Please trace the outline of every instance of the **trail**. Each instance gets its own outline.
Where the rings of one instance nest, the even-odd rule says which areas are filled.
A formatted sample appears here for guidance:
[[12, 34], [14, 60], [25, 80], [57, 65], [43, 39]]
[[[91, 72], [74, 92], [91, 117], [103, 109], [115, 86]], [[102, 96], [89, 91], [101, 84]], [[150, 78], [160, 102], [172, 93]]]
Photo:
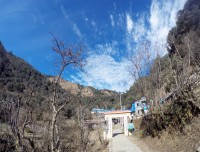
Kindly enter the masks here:
[[109, 146], [110, 148], [110, 152], [143, 152], [137, 145], [137, 144], [129, 140], [128, 137], [126, 137], [123, 133], [122, 134], [120, 129], [114, 129], [113, 132], [113, 136], [112, 141], [111, 141]]

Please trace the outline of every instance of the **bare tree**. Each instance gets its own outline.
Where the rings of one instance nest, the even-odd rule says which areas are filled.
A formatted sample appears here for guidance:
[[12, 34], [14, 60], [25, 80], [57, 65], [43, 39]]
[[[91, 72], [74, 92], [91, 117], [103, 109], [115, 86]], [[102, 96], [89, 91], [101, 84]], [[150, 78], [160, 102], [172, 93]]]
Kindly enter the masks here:
[[80, 68], [81, 68], [85, 65], [85, 61], [83, 58], [83, 51], [82, 46], [78, 47], [79, 48], [71, 47], [66, 47], [63, 41], [58, 40], [56, 36], [51, 32], [53, 39], [52, 41], [53, 45], [52, 50], [57, 53], [60, 57], [61, 59], [58, 76], [54, 79], [54, 86], [53, 95], [51, 101], [52, 113], [52, 117], [50, 129], [51, 135], [51, 150], [52, 152], [56, 152], [60, 151], [60, 142], [58, 126], [57, 121], [58, 115], [61, 110], [70, 102], [70, 98], [68, 98], [65, 102], [60, 105], [61, 104], [58, 104], [57, 94], [58, 92], [58, 87], [61, 76], [65, 69], [70, 65]]
[[[129, 72], [134, 80], [135, 81], [139, 80], [142, 76], [141, 74], [142, 68], [142, 58], [140, 54], [137, 54], [136, 53], [129, 55], [128, 58], [130, 62], [131, 63], [129, 68]], [[140, 87], [139, 85], [138, 87]]]
[[[25, 147], [23, 144], [23, 140], [27, 140], [29, 143], [29, 144], [34, 151], [35, 147], [35, 142], [34, 138], [30, 137], [27, 137], [25, 133], [25, 129], [28, 128], [26, 127], [32, 123], [32, 108], [29, 107], [29, 103], [32, 97], [32, 90], [28, 98], [24, 98], [22, 93], [18, 93], [17, 97], [7, 97], [1, 98], [0, 102], [2, 107], [6, 113], [7, 114], [4, 114], [7, 120], [6, 120], [10, 127], [12, 132], [12, 134], [14, 137], [16, 142], [15, 143], [15, 147], [17, 150], [18, 151], [22, 151]], [[22, 110], [22, 107], [23, 103], [25, 108], [27, 109], [23, 108], [23, 112]]]
[[152, 55], [150, 51], [149, 44], [146, 42], [142, 43], [139, 49], [135, 52], [134, 53], [129, 55], [128, 58], [131, 63], [129, 70], [129, 71], [131, 75], [135, 81], [138, 81], [137, 86], [142, 94], [142, 95], [146, 95], [145, 94], [147, 90], [147, 80], [143, 78], [148, 75], [151, 65], [151, 61]]

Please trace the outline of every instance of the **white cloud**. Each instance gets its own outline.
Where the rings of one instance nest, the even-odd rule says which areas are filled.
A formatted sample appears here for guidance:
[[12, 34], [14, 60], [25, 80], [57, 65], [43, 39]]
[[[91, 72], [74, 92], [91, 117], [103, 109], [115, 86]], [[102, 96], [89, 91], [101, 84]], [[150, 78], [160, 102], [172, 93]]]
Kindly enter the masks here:
[[85, 21], [87, 22], [89, 20], [86, 16]]
[[127, 29], [128, 33], [132, 33], [131, 32], [133, 28], [133, 22], [130, 15], [128, 14], [126, 14], [126, 15]]
[[145, 17], [143, 16], [138, 20], [139, 21], [134, 24], [134, 28], [138, 30], [134, 30], [133, 37], [135, 42], [139, 42], [140, 40], [144, 38], [145, 34]]
[[[137, 50], [140, 46], [141, 42], [147, 41], [150, 42], [151, 51], [154, 51], [153, 48], [158, 41], [161, 44], [165, 44], [167, 35], [170, 29], [175, 26], [176, 20], [176, 14], [179, 10], [183, 8], [186, 0], [173, 0], [163, 1], [153, 0], [149, 11], [135, 17], [139, 18], [136, 20], [131, 19], [131, 14], [128, 13], [124, 14], [123, 13], [116, 15], [117, 20], [113, 21], [113, 15], [110, 16], [111, 25], [120, 27], [124, 30], [126, 35], [125, 40], [127, 51], [130, 51], [132, 53]], [[118, 47], [120, 42], [115, 41], [111, 43], [100, 44], [96, 45], [94, 53], [91, 53], [87, 59], [88, 63], [84, 69], [88, 73], [80, 73], [76, 76], [71, 76], [71, 79], [76, 82], [80, 83], [84, 85], [91, 86], [95, 87], [99, 89], [105, 89], [103, 88], [119, 91], [127, 91], [134, 81], [131, 77], [128, 68], [130, 68], [130, 63], [123, 57], [115, 59], [117, 52], [121, 52]], [[96, 29], [96, 22], [91, 20], [90, 22], [93, 28]], [[161, 48], [162, 52], [161, 53], [162, 55], [166, 53], [165, 49]]]
[[167, 52], [166, 48], [162, 47], [160, 47], [166, 45], [166, 40], [168, 33], [171, 28], [175, 26], [176, 20], [176, 15], [178, 11], [182, 9], [186, 1], [187, 0], [178, 0], [174, 1], [174, 0], [163, 1], [153, 0], [148, 15], [144, 14], [137, 16], [139, 18], [133, 22], [130, 16], [130, 14], [126, 14], [127, 24], [127, 36], [126, 41], [127, 49], [130, 51], [133, 47], [133, 45], [135, 49], [139, 46], [141, 42], [145, 41], [149, 41], [151, 46], [150, 45], [150, 49], [153, 51], [154, 47], [159, 47], [161, 50], [159, 55], [163, 55], [167, 53]]
[[151, 5], [150, 12], [150, 17], [149, 19], [151, 31], [156, 31], [156, 30], [161, 28], [161, 26], [168, 27], [166, 28], [170, 28], [174, 26], [175, 26], [176, 20], [176, 15], [179, 10], [182, 9], [186, 1], [187, 0], [180, 0], [172, 1], [174, 0], [163, 1], [153, 0]]
[[[170, 29], [175, 26], [176, 20], [176, 15], [178, 11], [182, 9], [186, 1], [187, 0], [177, 0], [175, 1], [171, 0], [165, 1], [161, 1], [153, 0], [151, 5], [149, 22], [150, 24], [150, 30], [149, 28], [147, 35], [147, 39], [152, 43], [150, 44], [154, 45], [158, 42], [165, 45], [167, 36]], [[166, 49], [163, 49], [161, 53], [161, 55], [163, 55], [167, 53]]]
[[112, 27], [116, 26], [115, 25], [114, 18], [113, 20], [113, 15], [111, 13], [110, 18]]
[[88, 62], [85, 68], [83, 69], [88, 72], [86, 73], [79, 73], [79, 77], [71, 77], [74, 81], [88, 86], [92, 86], [97, 88], [100, 89], [105, 89], [105, 88], [113, 90], [122, 92], [126, 90], [128, 90], [132, 83], [131, 83], [129, 74], [127, 70], [128, 66], [128, 62], [125, 60], [120, 61], [122, 62], [117, 62], [114, 58], [109, 55], [103, 55], [94, 54], [90, 56], [89, 56], [87, 60]]
[[80, 30], [74, 22], [73, 27], [73, 29], [76, 35], [80, 37], [81, 39], [82, 35], [81, 33]]
[[94, 22], [92, 19], [91, 24], [94, 28], [96, 28], [96, 24], [95, 21]]
[[123, 92], [129, 89], [129, 88], [132, 84], [131, 78], [128, 71], [129, 63], [124, 57], [117, 61], [113, 56], [120, 50], [117, 50], [118, 43], [115, 41], [111, 42], [113, 43], [100, 44], [96, 45], [95, 49], [97, 49], [93, 52], [91, 52], [87, 59], [87, 64], [84, 68], [84, 71], [86, 71], [86, 73], [82, 72], [75, 76], [71, 76], [71, 79], [75, 82], [88, 86], [92, 86], [99, 89], [108, 89]]
[[112, 41], [112, 43], [98, 44], [95, 46], [96, 53], [99, 54], [114, 55], [118, 52], [116, 51], [119, 51], [118, 46], [118, 42], [116, 41]]
[[127, 32], [127, 37], [130, 41], [128, 42], [133, 41], [136, 43], [140, 43], [140, 41], [142, 41], [146, 35], [146, 32], [147, 28], [146, 30], [145, 19], [145, 14], [142, 14], [138, 20], [132, 24], [132, 30], [129, 32]]
[[125, 16], [122, 12], [121, 14], [119, 13], [117, 17], [118, 17], [118, 20], [116, 20], [116, 25], [122, 28], [123, 28], [124, 22], [124, 18]]
[[66, 20], [67, 19], [69, 18], [69, 17], [66, 12], [62, 4], [60, 7], [63, 14]]

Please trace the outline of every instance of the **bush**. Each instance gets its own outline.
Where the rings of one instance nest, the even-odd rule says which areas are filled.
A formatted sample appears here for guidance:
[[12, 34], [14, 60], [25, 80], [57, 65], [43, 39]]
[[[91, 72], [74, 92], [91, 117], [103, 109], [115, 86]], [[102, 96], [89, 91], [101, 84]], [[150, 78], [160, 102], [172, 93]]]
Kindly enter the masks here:
[[185, 125], [191, 122], [192, 118], [200, 114], [200, 109], [196, 106], [190, 101], [186, 102], [182, 101], [176, 101], [174, 102], [161, 112], [159, 112], [152, 114], [147, 115], [143, 117], [141, 124], [141, 129], [143, 129], [143, 137], [148, 136], [154, 137], [158, 136], [159, 137], [161, 132], [164, 130], [168, 129], [169, 133], [173, 133], [171, 132], [176, 131], [182, 132]]

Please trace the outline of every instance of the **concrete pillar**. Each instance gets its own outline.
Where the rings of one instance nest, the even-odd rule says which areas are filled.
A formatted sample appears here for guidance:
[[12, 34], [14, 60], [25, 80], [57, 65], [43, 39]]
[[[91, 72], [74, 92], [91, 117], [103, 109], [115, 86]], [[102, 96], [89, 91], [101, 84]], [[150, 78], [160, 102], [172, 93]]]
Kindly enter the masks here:
[[124, 135], [127, 136], [128, 136], [128, 120], [127, 116], [124, 116]]
[[123, 124], [124, 122], [123, 117], [120, 117], [120, 124], [123, 128]]
[[113, 132], [112, 129], [112, 118], [110, 118], [112, 117], [108, 118], [108, 139], [112, 139]]

